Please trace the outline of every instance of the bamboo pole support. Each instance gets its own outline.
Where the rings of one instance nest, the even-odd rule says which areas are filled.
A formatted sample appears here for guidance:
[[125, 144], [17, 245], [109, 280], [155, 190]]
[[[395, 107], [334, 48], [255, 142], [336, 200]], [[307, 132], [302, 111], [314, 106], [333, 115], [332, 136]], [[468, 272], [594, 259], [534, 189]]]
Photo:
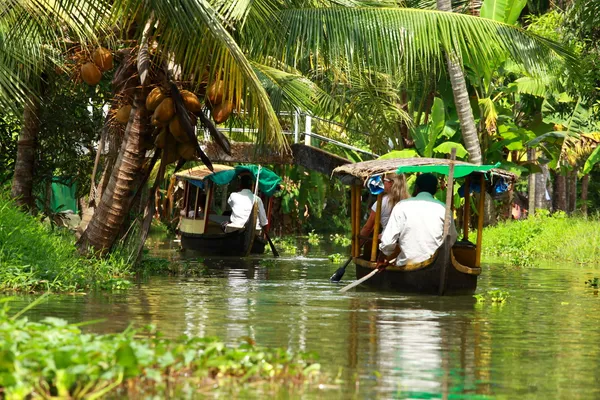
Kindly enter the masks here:
[[352, 243], [351, 250], [351, 256], [354, 257], [355, 255], [357, 242], [356, 227], [355, 212], [355, 208], [356, 186], [352, 184], [351, 189], [351, 200], [350, 204], [351, 212], [351, 239]]
[[356, 243], [354, 257], [360, 257], [360, 240], [359, 236], [360, 228], [360, 192], [361, 190], [359, 185], [355, 185], [355, 197], [354, 206], [355, 210], [354, 214], [355, 226], [355, 241]]
[[207, 194], [204, 207], [203, 206], [204, 212], [204, 220], [203, 233], [206, 233], [207, 228], [209, 221], [210, 205], [211, 203], [215, 185], [207, 181], [207, 186], [205, 189], [207, 192]]
[[438, 293], [440, 296], [444, 294], [446, 285], [448, 270], [448, 265], [450, 261], [451, 246], [448, 242], [449, 234], [449, 228], [450, 228], [453, 216], [452, 209], [453, 193], [454, 177], [454, 173], [456, 153], [456, 148], [452, 148], [446, 187], [446, 198], [445, 215], [443, 227], [443, 244], [442, 265], [440, 273], [440, 281]]
[[380, 224], [382, 203], [383, 194], [379, 194], [377, 198], [376, 213], [375, 218], [375, 222], [373, 230], [373, 234], [370, 261], [373, 262], [376, 260], [378, 247], [378, 240]]
[[468, 174], [465, 179], [464, 203], [463, 218], [463, 241], [468, 241], [469, 234], [470, 218], [470, 184], [471, 178]]
[[183, 216], [187, 217], [189, 205], [188, 203], [189, 201], [189, 184], [187, 180], [185, 180], [184, 183], [184, 195], [183, 208], [185, 215]]
[[484, 174], [481, 174], [480, 183], [480, 196], [478, 210], [478, 223], [477, 234], [476, 253], [475, 266], [480, 268], [481, 260], [482, 240], [482, 236], [484, 217], [485, 193], [485, 178]]
[[197, 219], [198, 209], [199, 194], [200, 188], [197, 186], [195, 202], [193, 212], [193, 219], [195, 220]]

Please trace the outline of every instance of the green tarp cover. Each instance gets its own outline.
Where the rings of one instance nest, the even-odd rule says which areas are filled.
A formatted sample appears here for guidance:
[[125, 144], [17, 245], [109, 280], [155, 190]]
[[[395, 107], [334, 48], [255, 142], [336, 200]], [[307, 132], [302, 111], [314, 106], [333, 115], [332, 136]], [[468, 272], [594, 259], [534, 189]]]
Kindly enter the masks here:
[[[218, 185], [225, 185], [229, 183], [242, 173], [246, 172], [250, 173], [255, 181], [258, 169], [258, 165], [241, 165], [232, 170], [221, 171], [207, 176], [208, 179]], [[261, 166], [259, 178], [259, 190], [268, 196], [272, 196], [277, 191], [278, 186], [282, 179], [279, 176], [269, 169]]]
[[[406, 173], [436, 173], [445, 175], [449, 174], [449, 165], [425, 165], [423, 166], [400, 166], [396, 172], [397, 174]], [[466, 176], [474, 172], [485, 172], [495, 168], [500, 168], [500, 163], [493, 165], [462, 165], [458, 164], [454, 166], [454, 178], [458, 178]]]

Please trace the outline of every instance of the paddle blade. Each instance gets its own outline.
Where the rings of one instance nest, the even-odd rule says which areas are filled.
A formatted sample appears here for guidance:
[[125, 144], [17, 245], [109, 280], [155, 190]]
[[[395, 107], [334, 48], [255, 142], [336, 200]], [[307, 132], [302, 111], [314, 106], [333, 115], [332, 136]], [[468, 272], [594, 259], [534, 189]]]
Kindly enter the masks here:
[[345, 263], [344, 265], [337, 270], [335, 272], [330, 278], [330, 281], [336, 283], [340, 281], [345, 273], [346, 268], [352, 260], [354, 258], [351, 256]]
[[342, 278], [345, 273], [345, 268], [343, 267], [341, 267], [337, 270], [336, 270], [334, 274], [330, 277], [330, 281], [336, 283], [338, 283]]

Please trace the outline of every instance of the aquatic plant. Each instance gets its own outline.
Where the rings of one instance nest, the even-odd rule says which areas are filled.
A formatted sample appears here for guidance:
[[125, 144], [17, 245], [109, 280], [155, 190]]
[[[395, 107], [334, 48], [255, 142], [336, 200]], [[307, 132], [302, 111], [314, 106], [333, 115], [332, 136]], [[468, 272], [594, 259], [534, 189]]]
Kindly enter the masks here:
[[589, 286], [596, 289], [600, 287], [600, 278], [596, 277], [593, 278], [586, 281], [585, 280], [585, 285]]
[[344, 256], [342, 254], [338, 253], [333, 253], [335, 254], [330, 254], [328, 257], [331, 262], [336, 263], [340, 263], [344, 258]]
[[495, 289], [493, 290], [489, 290], [482, 294], [477, 294], [473, 296], [479, 304], [484, 303], [488, 301], [494, 304], [501, 304], [505, 302], [509, 296], [509, 291], [504, 291], [500, 289]]
[[315, 231], [313, 229], [312, 231], [308, 233], [308, 243], [312, 245], [318, 245], [322, 237], [322, 235], [315, 233]]
[[320, 365], [315, 362], [316, 355], [308, 353], [291, 353], [283, 349], [268, 349], [255, 346], [251, 339], [235, 347], [230, 347], [215, 338], [192, 338], [184, 336], [174, 340], [165, 339], [151, 326], [140, 332], [130, 328], [121, 333], [104, 335], [85, 333], [80, 330], [81, 324], [70, 324], [61, 319], [48, 317], [39, 322], [32, 322], [20, 317], [25, 310], [9, 317], [6, 299], [4, 306], [0, 311], [0, 390], [2, 397], [8, 399], [61, 397], [73, 399], [96, 398], [107, 396], [130, 398], [144, 398], [156, 395], [177, 398], [184, 394], [189, 397], [217, 386], [270, 383], [281, 384], [298, 384], [319, 379]]
[[337, 234], [334, 234], [330, 235], [330, 239], [334, 244], [343, 246], [345, 247], [350, 245], [351, 243], [351, 239], [344, 235], [335, 233]]
[[87, 258], [79, 257], [74, 246], [75, 237], [66, 229], [51, 230], [49, 224], [43, 224], [39, 219], [20, 211], [4, 193], [0, 193], [0, 291], [35, 291], [73, 292], [82, 291], [97, 287], [108, 290], [125, 288], [129, 285], [127, 280], [131, 275], [131, 263], [119, 253], [113, 253], [107, 258]]
[[[287, 236], [283, 237], [277, 237], [273, 238], [274, 245], [283, 253], [292, 254], [296, 254], [297, 250], [296, 238], [292, 236]], [[271, 251], [269, 247], [265, 247], [265, 252], [269, 252]]]

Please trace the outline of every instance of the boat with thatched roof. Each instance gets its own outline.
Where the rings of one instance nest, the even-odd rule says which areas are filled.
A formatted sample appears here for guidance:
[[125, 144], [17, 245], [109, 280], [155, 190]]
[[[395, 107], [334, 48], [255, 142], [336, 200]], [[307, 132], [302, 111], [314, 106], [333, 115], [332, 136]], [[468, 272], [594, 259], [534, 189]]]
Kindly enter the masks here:
[[[445, 240], [435, 253], [424, 262], [407, 264], [402, 266], [390, 265], [384, 268], [377, 262], [380, 227], [381, 206], [383, 193], [377, 195], [376, 220], [372, 236], [367, 238], [360, 237], [361, 193], [371, 178], [389, 173], [407, 174], [414, 173], [433, 173], [447, 176], [447, 191], [452, 195], [446, 196], [446, 218], [445, 227], [449, 225], [449, 220], [454, 215], [453, 192], [454, 180], [463, 180], [465, 204], [469, 205], [471, 194], [474, 190], [484, 193], [486, 189], [506, 192], [511, 191], [516, 177], [512, 173], [498, 168], [499, 165], [478, 165], [446, 159], [418, 158], [398, 158], [396, 159], [375, 160], [345, 165], [335, 168], [332, 174], [345, 184], [351, 186], [352, 258], [356, 266], [356, 278], [360, 280], [369, 277], [364, 283], [374, 287], [409, 293], [450, 294], [462, 294], [473, 293], [477, 286], [477, 279], [481, 272], [482, 233], [484, 216], [484, 196], [479, 196], [477, 211], [477, 235], [475, 244], [469, 240], [469, 223], [471, 219], [471, 206], [463, 207], [462, 239], [451, 245], [447, 228], [445, 228]], [[369, 248], [363, 249], [360, 243], [366, 239], [369, 241]]]
[[[257, 235], [256, 226], [258, 208], [256, 203], [243, 229], [225, 233], [222, 228], [222, 224], [229, 221], [229, 216], [215, 213], [212, 206], [216, 187], [222, 186], [222, 195], [226, 200], [227, 192], [227, 185], [243, 174], [249, 174], [256, 183], [255, 194], [260, 190], [261, 194], [270, 200], [275, 192], [279, 189], [280, 177], [272, 171], [265, 167], [254, 165], [239, 165], [235, 167], [217, 164], [213, 164], [213, 172], [205, 166], [196, 167], [175, 174], [176, 178], [184, 183], [184, 196], [179, 229], [181, 236], [181, 245], [184, 250], [196, 250], [200, 255], [209, 256], [232, 256], [245, 257], [252, 253], [259, 254], [264, 253], [266, 242], [263, 238]], [[269, 219], [273, 202], [269, 201], [266, 212]]]

